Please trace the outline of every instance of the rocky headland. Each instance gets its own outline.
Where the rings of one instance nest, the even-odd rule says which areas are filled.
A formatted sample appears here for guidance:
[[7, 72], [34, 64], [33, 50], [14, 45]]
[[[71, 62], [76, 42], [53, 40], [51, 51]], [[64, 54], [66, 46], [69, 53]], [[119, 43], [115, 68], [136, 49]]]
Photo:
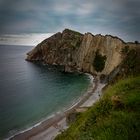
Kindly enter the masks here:
[[82, 34], [78, 32], [70, 30], [71, 29], [66, 29], [62, 32], [63, 33], [59, 32], [48, 38], [43, 41], [27, 54], [27, 56], [26, 60], [30, 61], [35, 62], [39, 61], [45, 64], [57, 65], [62, 66], [64, 71], [67, 72], [72, 72], [76, 71], [89, 73], [93, 75], [99, 75], [103, 82], [104, 81], [109, 81], [119, 73], [123, 62], [127, 55], [131, 50], [139, 50], [140, 46], [139, 42], [131, 43], [127, 43], [120, 39], [120, 38], [109, 35], [104, 36], [100, 34], [96, 35], [89, 33]]

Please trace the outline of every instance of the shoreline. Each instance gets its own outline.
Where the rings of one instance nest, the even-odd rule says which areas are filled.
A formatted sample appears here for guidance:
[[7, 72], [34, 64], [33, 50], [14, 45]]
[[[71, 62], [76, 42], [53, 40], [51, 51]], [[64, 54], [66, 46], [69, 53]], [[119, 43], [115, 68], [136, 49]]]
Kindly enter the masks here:
[[[49, 138], [46, 139], [48, 140], [55, 138], [60, 132], [61, 132], [68, 127], [66, 123], [66, 118], [69, 113], [71, 113], [80, 107], [83, 108], [86, 106], [89, 107], [101, 97], [97, 95], [98, 94], [99, 94], [99, 90], [95, 95], [96, 95], [98, 96], [93, 97], [92, 96], [98, 88], [100, 83], [98, 79], [95, 79], [95, 81], [92, 80], [94, 79], [93, 76], [90, 74], [85, 74], [88, 75], [90, 79], [90, 84], [88, 89], [86, 93], [85, 93], [73, 104], [68, 108], [62, 112], [54, 114], [47, 118], [41, 122], [38, 123], [33, 126], [28, 128], [25, 130], [21, 131], [14, 135], [4, 140], [30, 140], [39, 140], [41, 136], [41, 139], [46, 138], [46, 134], [48, 134]], [[102, 89], [101, 87], [100, 91]], [[62, 127], [60, 128], [59, 128], [60, 126]], [[90, 99], [91, 96], [92, 98]], [[93, 103], [88, 103], [91, 102]], [[62, 126], [60, 125], [64, 125]], [[50, 131], [52, 132], [49, 132]]]

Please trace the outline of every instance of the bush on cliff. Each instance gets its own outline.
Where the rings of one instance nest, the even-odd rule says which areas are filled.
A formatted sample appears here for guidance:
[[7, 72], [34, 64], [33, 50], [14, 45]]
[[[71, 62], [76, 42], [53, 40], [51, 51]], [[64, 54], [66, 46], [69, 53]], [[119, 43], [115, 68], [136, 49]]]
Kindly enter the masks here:
[[99, 51], [97, 51], [95, 57], [93, 64], [94, 67], [97, 72], [101, 72], [104, 68], [106, 59], [106, 56], [101, 56], [103, 55], [99, 54]]

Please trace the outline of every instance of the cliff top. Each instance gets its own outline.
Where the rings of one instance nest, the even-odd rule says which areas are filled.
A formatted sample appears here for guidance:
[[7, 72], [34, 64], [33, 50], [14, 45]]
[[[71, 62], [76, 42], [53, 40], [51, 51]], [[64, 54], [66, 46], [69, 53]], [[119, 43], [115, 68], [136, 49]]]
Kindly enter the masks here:
[[[125, 42], [124, 40], [117, 36], [115, 36], [108, 34], [104, 35], [100, 34], [94, 34], [96, 35], [92, 34], [94, 33], [88, 32], [84, 34], [89, 34], [93, 36], [104, 37], [109, 37], [120, 40], [122, 42], [125, 44], [127, 43], [134, 44], [140, 44], [138, 41], [130, 42]], [[62, 32], [62, 34], [68, 33], [71, 34], [71, 33], [74, 34], [72, 33], [79, 35], [85, 35], [77, 31], [75, 31], [71, 29], [66, 28], [66, 30], [65, 28]], [[60, 32], [59, 31], [59, 33], [60, 33]]]
[[67, 29], [67, 28], [63, 30], [62, 33], [63, 34], [67, 33], [72, 34], [70, 33], [78, 35], [83, 35], [83, 34], [77, 31], [76, 31], [69, 29]]

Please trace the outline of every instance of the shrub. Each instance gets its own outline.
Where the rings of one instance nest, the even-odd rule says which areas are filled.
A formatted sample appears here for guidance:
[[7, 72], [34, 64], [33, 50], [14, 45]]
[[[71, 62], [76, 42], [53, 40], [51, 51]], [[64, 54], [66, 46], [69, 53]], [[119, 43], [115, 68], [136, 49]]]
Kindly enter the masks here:
[[123, 54], [127, 54], [129, 51], [129, 46], [124, 46], [126, 47], [123, 47], [121, 51]]
[[95, 57], [93, 64], [94, 67], [97, 72], [101, 72], [104, 68], [106, 60], [106, 56], [101, 56], [103, 55], [99, 54], [99, 51], [97, 51]]

